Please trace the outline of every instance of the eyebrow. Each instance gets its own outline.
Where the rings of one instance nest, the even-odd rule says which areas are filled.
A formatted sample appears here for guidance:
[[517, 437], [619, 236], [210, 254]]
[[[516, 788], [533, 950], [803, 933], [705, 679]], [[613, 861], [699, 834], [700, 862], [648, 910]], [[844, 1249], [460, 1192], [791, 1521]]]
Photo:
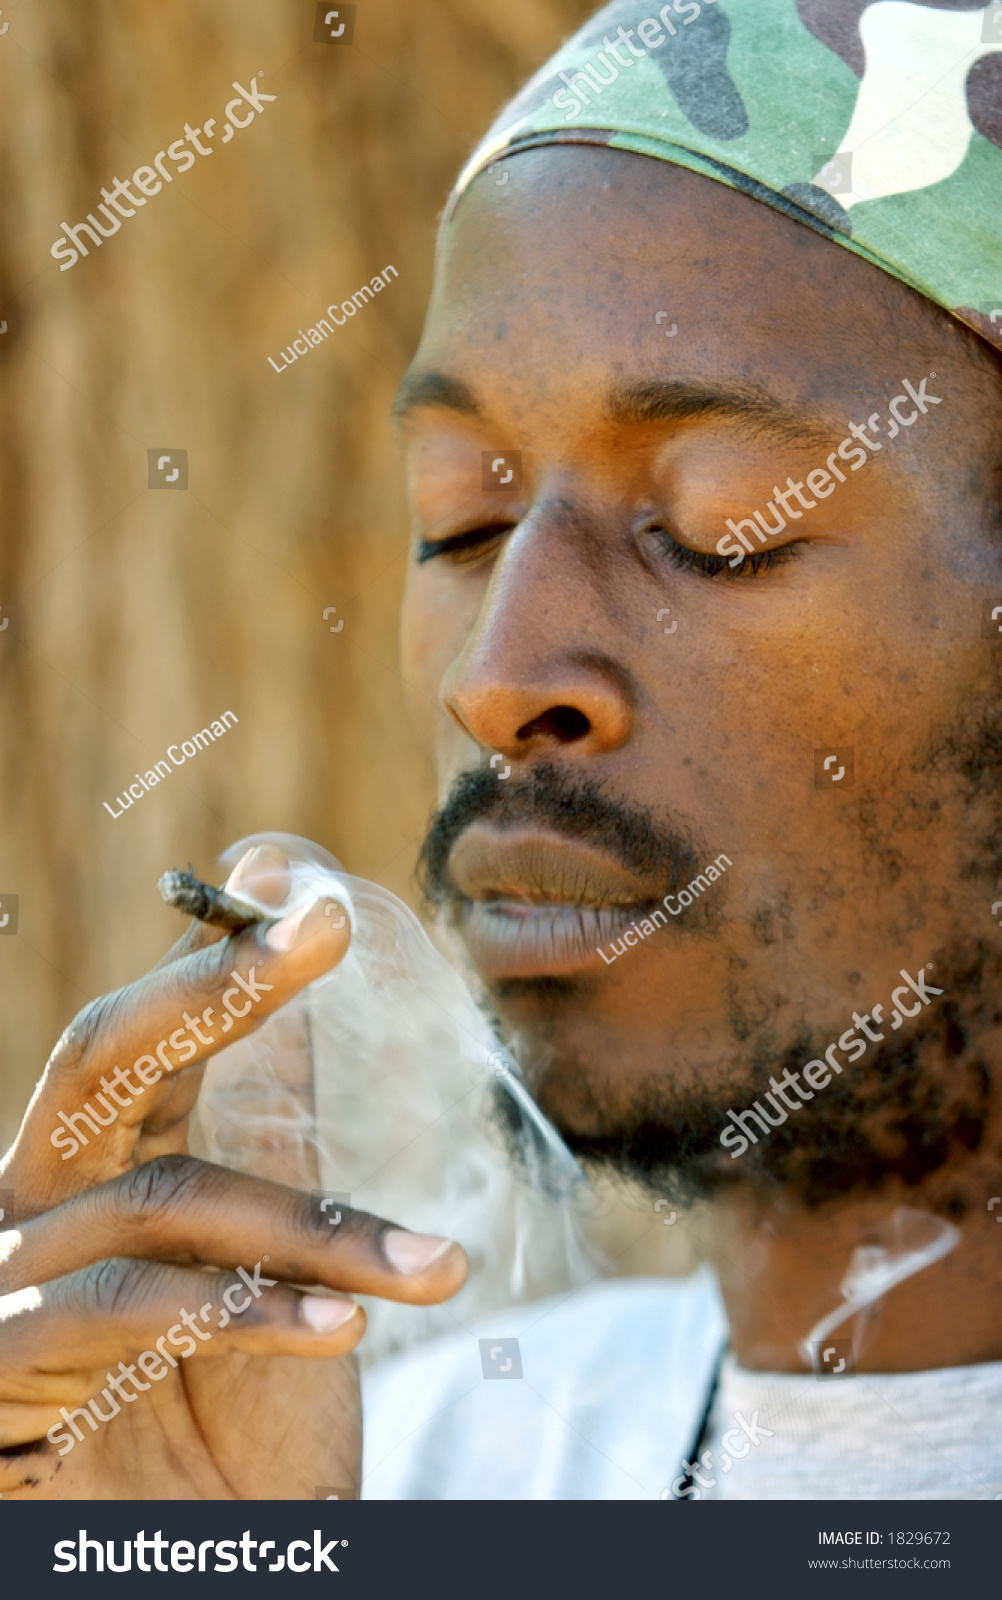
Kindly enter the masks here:
[[609, 395], [608, 410], [612, 420], [622, 423], [681, 422], [700, 417], [721, 417], [741, 423], [747, 433], [778, 435], [795, 444], [828, 444], [834, 431], [841, 431], [840, 424], [833, 419], [828, 421], [823, 412], [813, 412], [780, 400], [768, 391], [755, 386], [726, 387], [676, 380], [620, 385]]
[[431, 406], [443, 407], [464, 415], [481, 416], [481, 409], [471, 388], [462, 380], [438, 371], [408, 371], [401, 384], [392, 407], [392, 419], [399, 421], [416, 408]]
[[[607, 396], [606, 409], [611, 420], [624, 424], [688, 421], [695, 418], [718, 417], [738, 422], [747, 433], [778, 436], [795, 445], [815, 444], [827, 446], [841, 426], [838, 422], [783, 401], [758, 386], [725, 387], [682, 380], [654, 380], [616, 386]], [[406, 374], [395, 399], [392, 414], [397, 422], [417, 408], [437, 406], [468, 416], [482, 417], [483, 411], [472, 388], [460, 378], [433, 371], [413, 371]]]

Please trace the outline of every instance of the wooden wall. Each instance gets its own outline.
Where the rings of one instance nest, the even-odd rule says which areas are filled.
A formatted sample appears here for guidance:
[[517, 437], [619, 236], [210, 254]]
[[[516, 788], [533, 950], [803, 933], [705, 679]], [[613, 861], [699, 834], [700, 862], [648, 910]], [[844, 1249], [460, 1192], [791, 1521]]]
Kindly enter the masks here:
[[[141, 973], [176, 935], [176, 918], [162, 907], [154, 884], [165, 867], [192, 861], [206, 873], [229, 841], [264, 828], [305, 834], [325, 844], [352, 870], [406, 896], [433, 784], [404, 716], [395, 632], [406, 545], [404, 503], [386, 415], [416, 343], [429, 290], [435, 222], [455, 174], [498, 107], [593, 7], [585, 0], [360, 0], [351, 47], [313, 44], [314, 4], [301, 0], [17, 0], [3, 8], [0, 67], [5, 235], [0, 249], [2, 526], [0, 548], [0, 892], [20, 897], [17, 935], [0, 935], [0, 1136], [9, 1138], [52, 1043], [82, 1002]], [[49, 253], [63, 222], [80, 222], [108, 186], [214, 115], [213, 149], [67, 271]], [[327, 343], [279, 374], [266, 360], [390, 262], [400, 277]], [[166, 751], [227, 709], [239, 725], [114, 820], [103, 807]], [[253, 79], [276, 99], [225, 145], [220, 143], [224, 103]], [[147, 449], [185, 448], [191, 475], [186, 493], [147, 488]]]

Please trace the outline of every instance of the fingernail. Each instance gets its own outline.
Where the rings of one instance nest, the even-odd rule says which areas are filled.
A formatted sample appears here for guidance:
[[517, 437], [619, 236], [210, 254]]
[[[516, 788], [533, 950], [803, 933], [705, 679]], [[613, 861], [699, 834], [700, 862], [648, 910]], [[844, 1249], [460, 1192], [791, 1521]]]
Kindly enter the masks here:
[[386, 1232], [382, 1240], [383, 1251], [390, 1262], [399, 1272], [410, 1275], [422, 1272], [436, 1259], [451, 1247], [452, 1241], [446, 1238], [419, 1234], [397, 1229], [393, 1229]]
[[241, 879], [248, 865], [256, 854], [256, 847], [250, 847], [239, 860], [229, 875], [225, 886], [229, 887]]
[[274, 865], [260, 846], [252, 846], [244, 853], [231, 872], [227, 883], [232, 884], [242, 880], [249, 875], [253, 875], [254, 871], [263, 867]]
[[271, 949], [282, 952], [287, 951], [293, 946], [297, 939], [303, 922], [314, 902], [307, 902], [268, 928], [265, 937], [265, 942]]
[[232, 892], [252, 893], [266, 904], [281, 905], [288, 896], [290, 879], [288, 858], [282, 852], [271, 846], [254, 846], [249, 849], [237, 864], [231, 873], [226, 886]]
[[358, 1312], [357, 1303], [316, 1296], [303, 1296], [300, 1307], [301, 1318], [312, 1330], [321, 1333], [331, 1333], [340, 1327]]

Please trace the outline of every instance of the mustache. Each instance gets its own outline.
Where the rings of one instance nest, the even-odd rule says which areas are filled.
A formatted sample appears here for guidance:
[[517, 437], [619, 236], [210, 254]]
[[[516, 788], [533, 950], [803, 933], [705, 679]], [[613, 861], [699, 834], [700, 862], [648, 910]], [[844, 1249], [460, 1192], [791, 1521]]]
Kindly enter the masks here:
[[468, 770], [456, 779], [443, 806], [432, 815], [419, 855], [416, 879], [428, 905], [434, 909], [460, 897], [449, 871], [449, 857], [457, 840], [470, 825], [487, 819], [502, 829], [534, 821], [569, 839], [592, 845], [634, 874], [661, 884], [658, 898], [683, 886], [697, 869], [697, 852], [691, 832], [680, 824], [666, 825], [648, 808], [609, 795], [604, 784], [584, 777], [572, 777], [552, 764], [542, 763], [523, 776], [501, 782], [495, 772], [484, 769]]

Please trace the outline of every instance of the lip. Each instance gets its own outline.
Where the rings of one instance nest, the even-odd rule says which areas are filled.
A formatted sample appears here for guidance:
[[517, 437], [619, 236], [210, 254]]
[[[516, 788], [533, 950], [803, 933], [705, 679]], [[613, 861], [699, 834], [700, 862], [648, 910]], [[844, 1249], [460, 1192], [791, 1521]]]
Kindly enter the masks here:
[[500, 900], [488, 902], [464, 902], [462, 921], [463, 938], [473, 962], [485, 979], [523, 978], [566, 975], [607, 967], [599, 952], [601, 946], [618, 937], [645, 913], [643, 906], [599, 908], [552, 904], [529, 904]]
[[598, 949], [617, 937], [661, 897], [661, 887], [636, 875], [582, 842], [537, 830], [515, 829], [502, 831], [475, 823], [457, 841], [449, 857], [450, 875], [462, 898], [460, 920], [463, 936], [473, 962], [486, 979], [556, 976], [606, 967]]

